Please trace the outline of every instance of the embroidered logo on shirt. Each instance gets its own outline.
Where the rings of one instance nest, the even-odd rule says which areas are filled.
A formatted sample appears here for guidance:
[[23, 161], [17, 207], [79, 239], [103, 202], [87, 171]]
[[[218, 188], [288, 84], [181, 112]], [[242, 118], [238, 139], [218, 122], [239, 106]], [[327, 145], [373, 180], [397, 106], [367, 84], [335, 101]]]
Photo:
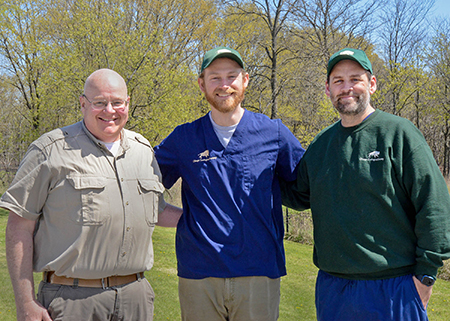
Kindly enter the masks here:
[[218, 158], [216, 157], [210, 157], [209, 149], [204, 151], [198, 154], [198, 159], [193, 160], [194, 164], [196, 162], [203, 162], [207, 161]]
[[379, 156], [381, 155], [380, 151], [373, 151], [368, 153], [366, 158], [360, 157], [360, 160], [363, 161], [367, 161], [371, 162], [376, 161], [382, 161], [385, 159]]
[[209, 156], [209, 150], [205, 150], [204, 152], [198, 154], [198, 155], [200, 159], [204, 158], [208, 158]]

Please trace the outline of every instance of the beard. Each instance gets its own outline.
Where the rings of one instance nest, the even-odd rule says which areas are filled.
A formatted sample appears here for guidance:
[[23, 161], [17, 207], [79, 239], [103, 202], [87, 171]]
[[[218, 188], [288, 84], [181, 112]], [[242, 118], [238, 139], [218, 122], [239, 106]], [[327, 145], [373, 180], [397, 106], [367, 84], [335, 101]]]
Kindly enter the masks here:
[[337, 111], [341, 114], [348, 115], [357, 115], [365, 111], [369, 105], [370, 101], [370, 95], [369, 88], [367, 88], [366, 92], [358, 95], [353, 95], [356, 99], [355, 103], [348, 102], [344, 104], [340, 99], [341, 96], [348, 96], [348, 92], [337, 96], [332, 96], [333, 105]]
[[[234, 111], [240, 104], [243, 100], [245, 96], [245, 90], [232, 90], [232, 89], [228, 91], [216, 90], [211, 94], [205, 91], [205, 97], [208, 102], [211, 106], [217, 110], [222, 113], [226, 113]], [[224, 100], [217, 97], [216, 95], [221, 93], [234, 93], [228, 99]]]

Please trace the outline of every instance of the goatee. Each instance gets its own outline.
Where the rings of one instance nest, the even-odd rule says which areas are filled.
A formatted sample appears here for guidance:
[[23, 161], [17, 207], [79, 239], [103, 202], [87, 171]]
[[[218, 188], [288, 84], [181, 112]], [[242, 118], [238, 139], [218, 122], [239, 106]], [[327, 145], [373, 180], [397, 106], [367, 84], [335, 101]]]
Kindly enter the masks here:
[[340, 99], [341, 96], [346, 96], [349, 94], [347, 93], [342, 94], [338, 96], [337, 96], [333, 103], [333, 105], [337, 111], [341, 114], [348, 115], [357, 115], [365, 111], [368, 106], [369, 106], [370, 98], [370, 93], [368, 88], [365, 93], [355, 96], [356, 100], [352, 109], [351, 103], [343, 103]]
[[[235, 110], [240, 104], [243, 100], [245, 96], [244, 91], [234, 91], [230, 92], [228, 91], [226, 92], [218, 90], [211, 94], [205, 93], [205, 97], [209, 104], [214, 108], [220, 112], [225, 113], [231, 112]], [[220, 93], [227, 93], [232, 94], [226, 100], [218, 99], [216, 95]]]

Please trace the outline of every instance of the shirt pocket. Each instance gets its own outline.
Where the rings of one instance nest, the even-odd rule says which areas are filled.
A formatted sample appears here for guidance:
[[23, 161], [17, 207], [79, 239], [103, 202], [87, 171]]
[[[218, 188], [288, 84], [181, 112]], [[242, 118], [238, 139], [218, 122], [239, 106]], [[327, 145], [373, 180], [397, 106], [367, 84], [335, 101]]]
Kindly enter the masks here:
[[268, 153], [261, 153], [257, 155], [250, 155], [242, 157], [242, 161], [243, 185], [244, 190], [250, 193], [253, 189], [255, 187], [263, 191], [272, 191], [272, 186], [273, 180], [276, 161], [276, 154], [267, 152]]
[[81, 203], [81, 208], [75, 218], [75, 222], [85, 225], [102, 225], [110, 216], [108, 205], [109, 202], [105, 191], [106, 185], [106, 178], [100, 177], [78, 176], [74, 176], [70, 177], [67, 177], [68, 182], [72, 185]]
[[142, 198], [143, 203], [145, 212], [145, 218], [148, 225], [151, 226], [158, 222], [158, 215], [159, 201], [164, 191], [164, 186], [156, 179], [148, 179], [138, 178], [138, 191]]

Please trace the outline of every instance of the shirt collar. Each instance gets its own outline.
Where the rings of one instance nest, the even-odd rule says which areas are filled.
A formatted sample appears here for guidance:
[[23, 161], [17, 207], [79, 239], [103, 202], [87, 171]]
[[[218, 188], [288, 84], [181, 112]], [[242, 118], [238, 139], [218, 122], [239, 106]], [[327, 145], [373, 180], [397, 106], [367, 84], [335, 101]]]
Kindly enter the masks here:
[[[103, 149], [108, 150], [104, 144], [104, 142], [103, 142], [98, 139], [89, 131], [85, 125], [84, 121], [81, 121], [83, 130], [96, 146], [98, 146]], [[118, 154], [118, 156], [122, 154], [127, 150], [131, 147], [130, 146], [127, 138], [126, 131], [122, 128], [120, 135], [120, 143], [122, 150], [123, 151]]]

